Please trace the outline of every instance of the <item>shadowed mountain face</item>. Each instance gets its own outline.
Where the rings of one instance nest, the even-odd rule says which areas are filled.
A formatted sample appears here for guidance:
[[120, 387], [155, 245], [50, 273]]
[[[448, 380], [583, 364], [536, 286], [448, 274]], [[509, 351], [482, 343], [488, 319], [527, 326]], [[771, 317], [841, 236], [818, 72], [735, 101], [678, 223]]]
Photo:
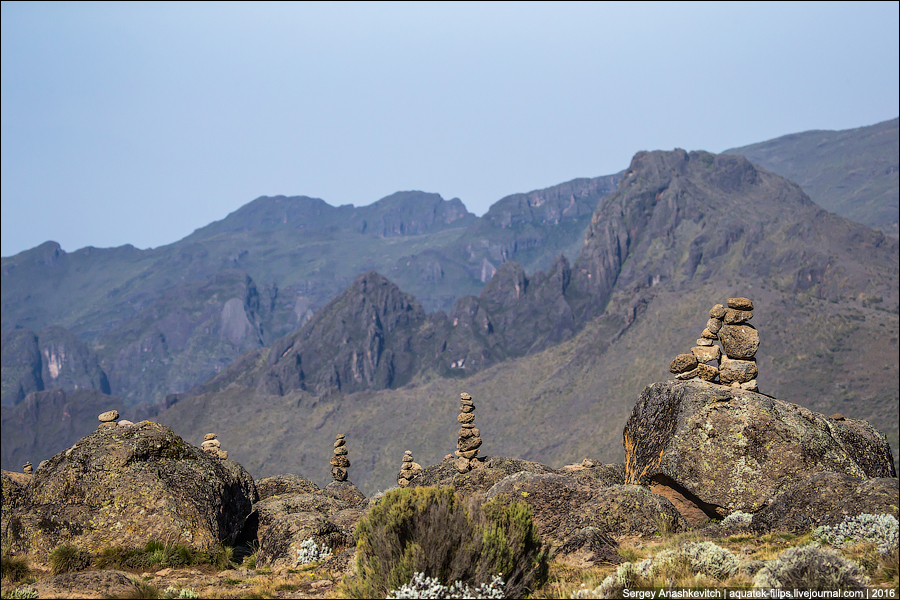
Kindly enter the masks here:
[[844, 217], [880, 230], [893, 238], [898, 238], [898, 213], [900, 181], [900, 119], [894, 119], [871, 126], [841, 131], [811, 131], [785, 136], [764, 142], [727, 150], [727, 154], [738, 154], [771, 171], [798, 183], [817, 204]]
[[897, 454], [898, 243], [885, 235], [822, 210], [791, 182], [755, 166], [741, 156], [679, 151], [638, 153], [613, 194], [598, 201], [582, 250], [572, 268], [563, 256], [530, 278], [514, 260], [502, 264], [478, 296], [461, 297], [450, 312], [427, 314], [413, 297], [376, 272], [362, 275], [296, 332], [248, 353], [206, 383], [186, 393], [172, 395], [147, 413], [198, 444], [206, 431], [217, 431], [234, 457], [258, 476], [294, 471], [325, 483], [333, 434], [346, 433], [353, 463], [349, 477], [367, 493], [392, 485], [403, 451], [410, 448], [422, 464], [436, 463], [455, 447], [458, 392], [471, 392], [478, 407], [476, 421], [485, 440], [482, 454], [515, 456], [557, 466], [589, 456], [607, 462], [622, 461], [621, 430], [642, 387], [670, 377], [666, 369], [674, 355], [689, 350], [706, 323], [709, 306], [733, 296], [751, 297], [761, 342], [757, 355], [760, 390], [826, 414], [837, 412], [878, 424]]
[[59, 389], [92, 389], [109, 395], [110, 387], [106, 375], [100, 365], [96, 354], [71, 333], [60, 327], [47, 327], [36, 334], [26, 329], [15, 329], [2, 333], [2, 361], [3, 405], [8, 406], [19, 404], [31, 392]]

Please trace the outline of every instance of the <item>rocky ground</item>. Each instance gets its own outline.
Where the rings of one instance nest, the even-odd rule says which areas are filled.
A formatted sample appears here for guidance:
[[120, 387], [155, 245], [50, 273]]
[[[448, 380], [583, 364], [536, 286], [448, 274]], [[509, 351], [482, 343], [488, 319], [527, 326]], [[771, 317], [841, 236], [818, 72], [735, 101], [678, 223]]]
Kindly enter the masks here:
[[[787, 548], [812, 542], [811, 531], [818, 526], [838, 526], [857, 515], [874, 515], [893, 524], [893, 552], [876, 550], [877, 540], [846, 546], [840, 552], [861, 565], [871, 585], [897, 587], [896, 523], [900, 494], [890, 449], [883, 434], [865, 422], [834, 415], [828, 417], [753, 391], [696, 380], [659, 382], [645, 388], [624, 429], [624, 463], [607, 465], [591, 459], [557, 469], [535, 462], [463, 450], [439, 463], [398, 473], [401, 486], [452, 486], [458, 495], [481, 504], [501, 496], [528, 504], [537, 533], [554, 551], [550, 581], [533, 597], [569, 597], [582, 583], [591, 590], [620, 565], [702, 542], [714, 542], [737, 568], [727, 579], [696, 579], [702, 583], [749, 587], [755, 575]], [[344, 579], [354, 576], [355, 526], [383, 496], [365, 497], [339, 468], [332, 483], [322, 488], [302, 476], [286, 474], [255, 480], [216, 445], [196, 448], [159, 423], [113, 421], [104, 413], [99, 429], [28, 474], [2, 472], [3, 597], [26, 585], [41, 597], [113, 597], [308, 598], [345, 596]], [[333, 451], [338, 458], [343, 448], [340, 435]]]

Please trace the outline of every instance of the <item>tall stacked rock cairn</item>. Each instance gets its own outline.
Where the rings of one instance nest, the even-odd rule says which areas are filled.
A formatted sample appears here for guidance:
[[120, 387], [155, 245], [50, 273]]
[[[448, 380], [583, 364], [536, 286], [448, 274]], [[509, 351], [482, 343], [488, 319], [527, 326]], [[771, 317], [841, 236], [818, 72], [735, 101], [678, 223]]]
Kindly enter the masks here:
[[422, 467], [414, 461], [411, 451], [407, 450], [404, 454], [400, 470], [398, 474], [398, 485], [401, 487], [407, 487], [415, 474], [422, 471]]
[[100, 422], [98, 429], [102, 429], [108, 427], [113, 427], [117, 426], [117, 421], [119, 417], [119, 414], [117, 410], [110, 410], [99, 414], [98, 419]]
[[460, 394], [461, 402], [460, 413], [457, 418], [461, 426], [458, 432], [457, 449], [455, 453], [458, 458], [454, 462], [456, 469], [461, 473], [465, 473], [474, 468], [482, 467], [481, 461], [477, 460], [478, 449], [482, 443], [480, 432], [475, 426], [475, 407], [471, 395], [464, 392]]
[[214, 457], [222, 459], [228, 459], [228, 451], [222, 450], [220, 441], [217, 438], [217, 433], [207, 433], [204, 437], [204, 441], [201, 445], [201, 449], [206, 453]]
[[[718, 303], [710, 309], [707, 323], [690, 354], [678, 354], [672, 362], [669, 369], [678, 380], [692, 380], [697, 379], [758, 392], [757, 376], [758, 372], [755, 356], [759, 346], [759, 336], [757, 331], [749, 322], [753, 316], [753, 302], [746, 298], [728, 298], [726, 307]], [[715, 342], [721, 342], [721, 349]]]
[[334, 443], [334, 454], [330, 460], [331, 470], [331, 475], [334, 480], [339, 482], [346, 481], [348, 477], [348, 469], [351, 464], [347, 457], [348, 451], [345, 444], [345, 434], [338, 434]]
[[28, 474], [29, 475], [33, 474], [33, 466], [31, 462], [27, 461], [23, 466], [23, 470], [24, 474]]

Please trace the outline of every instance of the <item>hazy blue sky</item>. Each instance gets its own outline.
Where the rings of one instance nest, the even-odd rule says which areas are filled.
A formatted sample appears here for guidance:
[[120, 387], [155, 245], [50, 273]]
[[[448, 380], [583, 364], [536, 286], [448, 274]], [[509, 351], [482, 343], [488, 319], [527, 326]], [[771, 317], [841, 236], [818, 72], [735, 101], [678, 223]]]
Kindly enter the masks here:
[[898, 3], [476, 4], [214, 4], [51, 4], [2, 2], [2, 256], [8, 256], [52, 239], [68, 250], [130, 243], [142, 248], [169, 244], [261, 195], [309, 195], [334, 204], [366, 205], [395, 191], [417, 189], [459, 198], [477, 215], [505, 195], [549, 186], [578, 177], [611, 174], [626, 167], [635, 151], [674, 148], [721, 150], [808, 129], [845, 129], [878, 123], [900, 114], [900, 48]]

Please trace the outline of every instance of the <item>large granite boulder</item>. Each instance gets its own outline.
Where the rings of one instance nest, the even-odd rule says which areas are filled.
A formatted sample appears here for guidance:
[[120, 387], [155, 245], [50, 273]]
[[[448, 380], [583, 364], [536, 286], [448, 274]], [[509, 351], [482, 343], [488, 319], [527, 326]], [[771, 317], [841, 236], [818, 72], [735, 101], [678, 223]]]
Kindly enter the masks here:
[[144, 591], [134, 582], [137, 578], [121, 571], [115, 570], [99, 570], [68, 573], [52, 576], [41, 580], [32, 585], [39, 598], [63, 598], [70, 599], [79, 598], [90, 599], [113, 598], [139, 598]]
[[314, 482], [304, 477], [292, 474], [281, 474], [260, 479], [255, 482], [256, 487], [258, 491], [260, 501], [273, 496], [302, 493], [313, 493], [320, 489]]
[[900, 494], [897, 478], [877, 478], [863, 479], [840, 473], [825, 472], [814, 474], [776, 496], [771, 503], [753, 516], [751, 529], [759, 534], [774, 531], [807, 532], [812, 528], [825, 525], [836, 526], [847, 518], [865, 514], [890, 514], [899, 518]]
[[496, 456], [487, 456], [477, 458], [477, 467], [465, 473], [459, 473], [455, 466], [453, 461], [445, 461], [427, 467], [416, 473], [410, 481], [409, 486], [452, 486], [457, 493], [463, 496], [486, 492], [497, 483], [508, 476], [520, 472], [526, 472], [536, 474], [556, 473], [554, 469], [545, 465], [535, 462]]
[[109, 546], [142, 546], [152, 539], [184, 544], [197, 549], [206, 549], [220, 542], [230, 542], [235, 538], [251, 509], [252, 498], [256, 493], [252, 478], [236, 463], [213, 458], [185, 441], [165, 426], [146, 421], [133, 425], [99, 429], [53, 457], [34, 474], [23, 503], [11, 513], [8, 529], [15, 548], [44, 555], [61, 542], [72, 543], [94, 552]]
[[8, 523], [13, 511], [23, 504], [26, 497], [26, 488], [33, 475], [29, 475], [2, 470], [0, 473], [0, 495], [2, 495], [2, 516], [0, 516], [0, 539], [6, 540]]
[[625, 427], [623, 438], [625, 448], [627, 482], [648, 485], [661, 479], [709, 514], [722, 517], [734, 511], [757, 512], [772, 501], [776, 495], [818, 472], [836, 472], [859, 478], [895, 477], [892, 454], [884, 435], [864, 421], [831, 419], [802, 407], [758, 393], [701, 381], [670, 381], [650, 385], [644, 389]]
[[354, 544], [352, 531], [364, 512], [357, 507], [358, 503], [332, 497], [321, 490], [315, 492], [272, 496], [254, 505], [254, 510], [248, 522], [255, 526], [259, 549], [257, 560], [259, 565], [277, 568], [289, 568], [294, 566], [302, 543], [308, 539], [313, 539], [319, 547], [326, 546], [336, 553]]
[[564, 547], [585, 528], [594, 528], [614, 538], [629, 536], [650, 536], [665, 530], [672, 532], [685, 530], [687, 525], [674, 506], [665, 498], [653, 493], [645, 487], [634, 485], [616, 485], [600, 488], [582, 484], [570, 477], [559, 474], [536, 474], [523, 471], [507, 477], [492, 487], [485, 495], [486, 501], [502, 495], [511, 500], [523, 501], [531, 507], [535, 524], [541, 537]]

